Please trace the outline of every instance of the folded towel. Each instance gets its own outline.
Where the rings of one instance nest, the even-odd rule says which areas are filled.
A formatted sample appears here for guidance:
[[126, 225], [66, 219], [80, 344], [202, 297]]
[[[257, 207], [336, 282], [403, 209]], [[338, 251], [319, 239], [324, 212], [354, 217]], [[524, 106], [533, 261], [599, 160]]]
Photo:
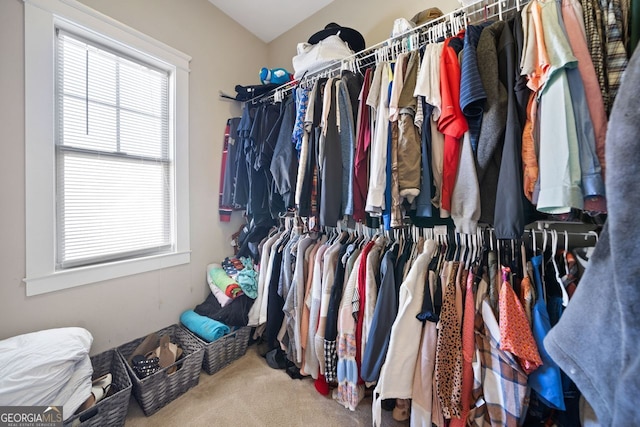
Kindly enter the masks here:
[[185, 327], [198, 336], [208, 342], [214, 341], [229, 333], [230, 329], [228, 326], [220, 322], [205, 316], [201, 316], [192, 310], [186, 310], [180, 317], [180, 321]]
[[209, 264], [207, 267], [208, 280], [216, 286], [230, 298], [234, 298], [242, 294], [242, 290], [240, 286], [231, 278], [227, 274], [223, 268], [218, 264]]

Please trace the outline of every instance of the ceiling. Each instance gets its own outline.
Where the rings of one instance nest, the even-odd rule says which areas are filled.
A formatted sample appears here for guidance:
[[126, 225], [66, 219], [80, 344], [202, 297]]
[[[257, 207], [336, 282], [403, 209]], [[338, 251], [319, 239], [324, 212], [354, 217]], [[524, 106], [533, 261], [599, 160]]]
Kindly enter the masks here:
[[[208, 0], [249, 31], [265, 42], [268, 43], [287, 31], [330, 3], [335, 0], [274, 0], [261, 4], [253, 0]], [[263, 10], [259, 9], [260, 5], [265, 6]]]

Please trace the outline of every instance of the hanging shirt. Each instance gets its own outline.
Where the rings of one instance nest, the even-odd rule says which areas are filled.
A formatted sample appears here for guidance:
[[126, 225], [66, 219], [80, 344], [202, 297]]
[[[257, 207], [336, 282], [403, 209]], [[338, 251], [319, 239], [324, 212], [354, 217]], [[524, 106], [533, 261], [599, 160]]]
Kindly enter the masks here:
[[589, 52], [585, 32], [584, 22], [582, 19], [582, 7], [578, 1], [574, 0], [564, 0], [562, 4], [562, 15], [567, 31], [569, 41], [574, 54], [578, 60], [578, 69], [583, 82], [586, 96], [586, 100], [595, 136], [596, 153], [603, 178], [605, 175], [606, 164], [604, 155], [605, 151], [605, 143], [607, 128], [607, 117], [604, 103], [593, 61]]
[[313, 276], [311, 290], [308, 338], [305, 353], [305, 362], [304, 371], [310, 374], [314, 379], [318, 379], [319, 367], [319, 361], [316, 350], [315, 340], [320, 314], [320, 308], [322, 297], [322, 274], [324, 267], [324, 254], [330, 246], [325, 243], [318, 248], [313, 267]]
[[367, 345], [364, 350], [364, 354], [361, 367], [361, 377], [366, 382], [374, 382], [378, 379], [381, 367], [385, 359], [388, 346], [391, 328], [397, 314], [398, 306], [395, 277], [394, 274], [394, 265], [398, 255], [392, 251], [387, 251], [383, 257], [380, 266], [381, 282], [379, 296], [376, 303], [368, 338]]
[[342, 300], [340, 304], [338, 318], [338, 337], [337, 350], [338, 354], [337, 369], [337, 377], [338, 385], [335, 397], [336, 401], [354, 412], [357, 406], [364, 396], [364, 384], [359, 384], [358, 367], [356, 361], [357, 348], [356, 341], [356, 322], [352, 314], [352, 306], [351, 302], [355, 290], [357, 286], [360, 264], [363, 258], [361, 253], [356, 259], [351, 272], [347, 281]]
[[475, 164], [469, 132], [465, 132], [461, 145], [460, 164], [452, 194], [451, 207], [451, 216], [455, 224], [457, 233], [475, 234], [480, 213], [480, 196]]
[[499, 78], [505, 89], [507, 95], [506, 122], [504, 132], [504, 137], [495, 202], [493, 222], [497, 239], [516, 239], [522, 236], [526, 224], [525, 215], [525, 200], [522, 191], [521, 152], [522, 129], [518, 111], [518, 103], [516, 99], [516, 44], [510, 27], [505, 24], [498, 41], [498, 54]]
[[623, 73], [627, 66], [628, 58], [624, 43], [621, 5], [619, 0], [608, 0], [608, 5], [607, 9], [602, 11], [606, 16], [606, 67], [610, 97], [609, 102], [613, 105], [616, 96], [621, 83]]
[[529, 375], [528, 383], [532, 389], [536, 391], [544, 403], [553, 408], [560, 410], [565, 410], [565, 405], [562, 385], [561, 372], [557, 365], [551, 358], [546, 350], [543, 342], [551, 327], [549, 316], [547, 309], [540, 271], [542, 260], [542, 254], [532, 257], [531, 262], [533, 266], [535, 287], [538, 298], [533, 308], [532, 317], [532, 330], [543, 364], [537, 369]]
[[578, 142], [575, 117], [565, 67], [575, 67], [577, 63], [567, 39], [558, 23], [558, 11], [555, 0], [546, 2], [535, 2], [541, 9], [544, 37], [550, 61], [549, 78], [545, 86], [540, 92], [540, 102], [541, 114], [539, 163], [540, 183], [540, 191], [537, 203], [537, 209], [542, 212], [556, 214], [569, 212], [571, 208], [582, 209], [584, 204], [581, 186], [581, 177]]
[[389, 93], [388, 89], [391, 78], [391, 71], [388, 63], [384, 62], [377, 65], [367, 102], [370, 107], [375, 108], [376, 114], [376, 123], [374, 136], [371, 143], [370, 167], [369, 176], [369, 185], [365, 209], [369, 213], [374, 216], [380, 216], [385, 207], [384, 198], [386, 183], [386, 172], [388, 137], [389, 129], [388, 125], [389, 113], [388, 102], [389, 104]]
[[462, 47], [462, 41], [460, 37], [451, 37], [445, 41], [440, 61], [441, 75], [442, 113], [438, 121], [438, 130], [445, 135], [442, 192], [441, 206], [443, 210], [450, 211], [452, 194], [459, 162], [460, 146], [460, 139], [468, 129], [468, 125], [460, 107], [460, 64], [458, 60], [458, 53]]
[[417, 356], [419, 351], [421, 330], [421, 321], [414, 316], [421, 307], [424, 291], [424, 285], [428, 272], [428, 267], [437, 245], [432, 239], [425, 243], [424, 252], [418, 256], [400, 290], [398, 315], [392, 326], [388, 352], [386, 359], [381, 369], [379, 380], [374, 391], [372, 409], [373, 425], [381, 427], [381, 400], [391, 398], [410, 398], [412, 393], [412, 387]]
[[[423, 325], [419, 351], [413, 382], [412, 398], [411, 405], [411, 421], [411, 426], [432, 427], [434, 408], [433, 402], [438, 400], [434, 390], [434, 372], [436, 357], [437, 331], [437, 322], [432, 320], [427, 320]], [[427, 279], [425, 277], [425, 299], [429, 298], [433, 301], [436, 289], [436, 275], [434, 271], [429, 270]]]
[[447, 418], [459, 418], [461, 414], [460, 400], [461, 396], [462, 367], [461, 324], [456, 307], [456, 279], [460, 265], [458, 261], [450, 262], [450, 267], [445, 270], [447, 274], [443, 283], [443, 301], [440, 316], [440, 325], [436, 349], [435, 377], [438, 396], [443, 414]]
[[320, 225], [335, 227], [342, 214], [342, 155], [341, 143], [337, 125], [338, 105], [336, 96], [337, 92], [336, 83], [340, 82], [335, 79], [329, 79], [325, 87], [322, 131], [319, 144], [318, 164], [320, 168], [321, 193], [320, 200]]
[[421, 217], [432, 217], [433, 211], [431, 200], [434, 193], [433, 183], [432, 162], [432, 156], [431, 115], [434, 107], [426, 103], [421, 95], [418, 100], [419, 104], [423, 105], [424, 119], [422, 123], [421, 142], [421, 186], [420, 193], [416, 199], [416, 216]]
[[276, 191], [283, 197], [285, 208], [291, 208], [295, 206], [295, 192], [298, 167], [298, 157], [295, 151], [290, 137], [294, 125], [295, 115], [295, 105], [293, 97], [289, 97], [283, 102], [282, 113], [282, 121], [270, 165], [270, 169], [275, 187]]
[[489, 420], [487, 424], [499, 426], [515, 426], [522, 425], [527, 412], [529, 391], [527, 384], [527, 376], [517, 362], [512, 354], [500, 348], [500, 327], [489, 304], [488, 298], [485, 296], [482, 302], [481, 309], [482, 326], [476, 332], [476, 342], [479, 352], [481, 365], [482, 393], [481, 397], [486, 405], [486, 410]]
[[300, 373], [304, 376], [312, 374], [306, 370], [307, 363], [309, 330], [310, 326], [312, 294], [313, 272], [317, 253], [322, 244], [323, 243], [317, 242], [308, 252], [308, 256], [305, 254], [306, 264], [305, 290], [303, 302], [300, 326], [301, 359], [300, 368]]
[[464, 38], [464, 47], [462, 53], [460, 95], [460, 105], [469, 125], [470, 142], [474, 153], [477, 149], [484, 104], [486, 96], [478, 70], [477, 52], [476, 50], [482, 29], [490, 23], [484, 23], [479, 25], [470, 25], [466, 28]]
[[483, 86], [486, 92], [487, 99], [484, 111], [476, 156], [477, 164], [477, 175], [481, 198], [480, 221], [490, 224], [494, 223], [498, 181], [506, 126], [508, 101], [507, 90], [500, 78], [498, 49], [501, 35], [506, 26], [505, 21], [498, 21], [483, 29], [477, 47], [478, 57], [483, 59], [477, 63]]
[[325, 327], [324, 346], [325, 370], [325, 376], [328, 382], [335, 382], [337, 379], [337, 355], [338, 315], [340, 303], [342, 299], [345, 282], [344, 278], [345, 276], [346, 260], [343, 260], [350, 245], [345, 243], [341, 245], [339, 250], [334, 278], [331, 288], [327, 314], [327, 318]]
[[421, 174], [420, 165], [421, 143], [419, 130], [415, 123], [416, 109], [416, 100], [414, 94], [420, 56], [418, 52], [411, 52], [404, 77], [404, 81], [399, 100], [399, 112], [397, 124], [398, 128], [398, 151], [397, 155], [398, 171], [398, 188], [400, 197], [405, 198], [410, 204], [421, 191]]
[[462, 330], [462, 347], [463, 361], [461, 403], [461, 417], [452, 419], [450, 427], [463, 427], [467, 425], [467, 420], [472, 404], [472, 392], [474, 379], [472, 363], [475, 351], [475, 335], [474, 331], [475, 317], [475, 308], [473, 286], [475, 276], [472, 269], [464, 279], [465, 283], [464, 312]]
[[518, 298], [508, 280], [510, 269], [507, 267], [502, 267], [502, 283], [500, 293], [500, 349], [510, 352], [518, 358], [523, 369], [527, 373], [531, 373], [543, 364], [541, 359], [526, 316]]
[[354, 197], [355, 187], [354, 180], [356, 145], [356, 126], [357, 98], [362, 86], [362, 76], [348, 71], [343, 71], [338, 89], [338, 127], [341, 145], [342, 171], [342, 213], [345, 215], [353, 215], [354, 211]]
[[292, 142], [299, 153], [302, 147], [302, 142], [304, 134], [305, 120], [306, 112], [309, 101], [309, 94], [311, 90], [309, 87], [299, 87], [295, 89], [295, 108], [296, 112], [294, 126], [292, 133]]
[[369, 150], [371, 142], [370, 109], [366, 102], [369, 92], [372, 76], [372, 69], [368, 68], [365, 72], [363, 85], [359, 97], [359, 103], [357, 124], [356, 147], [353, 176], [354, 180], [353, 205], [353, 218], [357, 221], [363, 221], [365, 218], [365, 205], [368, 192], [368, 174]]

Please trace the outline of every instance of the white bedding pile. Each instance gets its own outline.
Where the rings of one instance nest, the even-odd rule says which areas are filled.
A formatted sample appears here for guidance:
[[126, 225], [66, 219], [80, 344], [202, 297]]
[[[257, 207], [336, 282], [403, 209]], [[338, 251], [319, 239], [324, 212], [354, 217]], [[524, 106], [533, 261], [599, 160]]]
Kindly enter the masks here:
[[44, 406], [63, 406], [63, 416], [65, 420], [72, 416], [76, 410], [91, 394], [91, 379], [93, 371], [89, 356], [89, 352], [93, 339], [91, 333], [85, 329], [76, 327], [69, 327], [47, 330], [21, 335], [0, 341], [0, 405], [17, 406], [39, 405]]

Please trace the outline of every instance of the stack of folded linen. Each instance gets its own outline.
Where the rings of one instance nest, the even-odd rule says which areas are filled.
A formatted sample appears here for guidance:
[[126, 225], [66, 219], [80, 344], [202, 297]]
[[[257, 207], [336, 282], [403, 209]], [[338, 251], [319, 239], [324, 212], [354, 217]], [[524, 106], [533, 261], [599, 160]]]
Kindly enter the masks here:
[[222, 307], [226, 306], [234, 299], [241, 295], [245, 295], [254, 300], [257, 296], [257, 279], [258, 275], [254, 268], [250, 258], [227, 258], [220, 264], [212, 263], [207, 266], [207, 281], [212, 292]]

